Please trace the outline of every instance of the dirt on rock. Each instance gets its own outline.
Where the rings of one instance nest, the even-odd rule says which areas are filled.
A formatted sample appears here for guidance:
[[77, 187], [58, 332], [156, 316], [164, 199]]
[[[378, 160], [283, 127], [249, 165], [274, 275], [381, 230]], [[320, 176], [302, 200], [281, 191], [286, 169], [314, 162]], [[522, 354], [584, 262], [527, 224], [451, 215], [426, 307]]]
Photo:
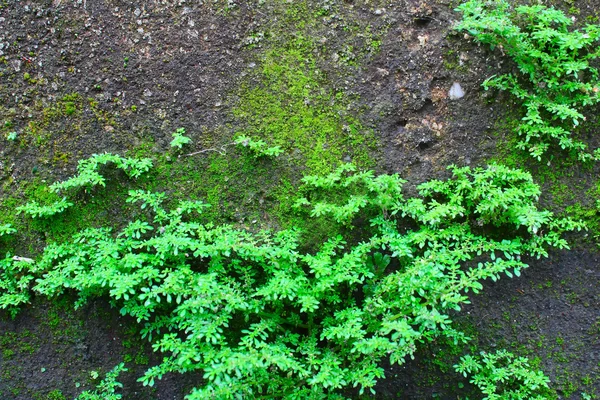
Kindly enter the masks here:
[[18, 132], [18, 139], [11, 143], [3, 143], [4, 178], [9, 173], [15, 180], [30, 179], [33, 168], [38, 175], [56, 178], [66, 171], [71, 172], [79, 159], [94, 153], [126, 151], [148, 139], [161, 149], [166, 148], [171, 139], [170, 133], [182, 125], [195, 134], [227, 125], [232, 119], [224, 109], [226, 99], [248, 67], [249, 53], [241, 52], [241, 41], [252, 27], [253, 11], [245, 7], [238, 7], [235, 18], [229, 18], [201, 3], [175, 5], [171, 2], [158, 1], [139, 3], [120, 1], [52, 1], [30, 2], [23, 1], [5, 5], [0, 10], [3, 20], [3, 28], [0, 37], [2, 60], [1, 110], [6, 129]]

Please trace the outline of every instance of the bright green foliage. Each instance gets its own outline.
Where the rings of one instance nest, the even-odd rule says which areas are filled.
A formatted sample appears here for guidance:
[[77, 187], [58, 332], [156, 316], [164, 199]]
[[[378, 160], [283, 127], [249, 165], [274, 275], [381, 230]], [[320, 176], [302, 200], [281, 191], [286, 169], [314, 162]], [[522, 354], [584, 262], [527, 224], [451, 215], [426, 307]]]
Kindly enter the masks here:
[[[30, 297], [30, 288], [35, 276], [35, 266], [30, 259], [18, 257], [14, 257], [9, 253], [0, 256], [5, 258], [0, 259], [0, 309], [7, 309], [11, 314], [14, 317], [18, 311], [18, 306], [29, 301]], [[17, 232], [8, 224], [0, 225], [0, 237]]]
[[184, 136], [185, 132], [186, 132], [184, 128], [179, 128], [172, 134], [173, 138], [173, 139], [170, 143], [171, 147], [176, 147], [180, 149], [185, 145], [191, 142], [190, 138], [186, 136]]
[[79, 161], [77, 169], [78, 175], [75, 176], [65, 181], [53, 184], [50, 188], [55, 193], [72, 188], [84, 188], [88, 189], [98, 185], [105, 186], [105, 179], [99, 172], [100, 167], [107, 164], [112, 163], [119, 169], [123, 170], [130, 178], [137, 178], [149, 170], [152, 166], [152, 161], [147, 158], [140, 159], [121, 157], [121, 156], [108, 153], [98, 155], [94, 155], [87, 159]]
[[15, 229], [11, 227], [11, 224], [0, 224], [0, 237], [4, 235], [9, 235], [7, 234], [15, 233], [16, 231]]
[[8, 252], [0, 262], [0, 309], [7, 309], [13, 317], [18, 313], [18, 308], [21, 304], [29, 302], [30, 298], [30, 290], [39, 271], [33, 261], [26, 258], [14, 257]]
[[[143, 325], [142, 335], [153, 342], [153, 349], [166, 355], [162, 363], [149, 369], [141, 380], [149, 386], [168, 372], [203, 371], [206, 383], [191, 392], [188, 399], [280, 398], [291, 399], [338, 399], [343, 390], [352, 386], [369, 391], [385, 373], [379, 363], [385, 358], [397, 364], [412, 356], [418, 344], [442, 334], [459, 341], [465, 337], [452, 328], [449, 313], [468, 301], [467, 292], [482, 290], [481, 279], [517, 274], [526, 266], [520, 255], [545, 256], [547, 246], [566, 248], [568, 244], [560, 236], [563, 231], [582, 227], [578, 222], [554, 218], [551, 213], [534, 207], [540, 191], [527, 173], [495, 165], [486, 169], [452, 168], [453, 178], [447, 181], [432, 181], [419, 186], [420, 198], [403, 199], [401, 179], [395, 175], [375, 175], [371, 172], [357, 172], [347, 163], [328, 176], [304, 177], [306, 196], [296, 203], [315, 217], [331, 218], [346, 225], [312, 252], [301, 247], [301, 231], [249, 232], [227, 225], [217, 227], [198, 216], [208, 205], [195, 201], [184, 201], [169, 211], [163, 205], [165, 194], [131, 190], [128, 202], [139, 204], [148, 218], [132, 221], [116, 234], [107, 228], [83, 230], [69, 242], [49, 244], [35, 265], [38, 278], [33, 289], [39, 294], [54, 296], [71, 289], [79, 294], [78, 306], [92, 296], [109, 296], [122, 314], [134, 317]], [[23, 285], [14, 284], [1, 288], [7, 294], [20, 293]], [[4, 274], [10, 275], [14, 264], [3, 265]], [[357, 229], [351, 229], [357, 220], [362, 221]]]
[[31, 201], [25, 205], [21, 206], [17, 209], [18, 213], [24, 212], [34, 218], [49, 217], [58, 214], [62, 212], [73, 205], [73, 202], [68, 201], [66, 197], [64, 197], [59, 201], [55, 202], [49, 205], [41, 205], [35, 201]]
[[262, 140], [257, 140], [244, 135], [240, 135], [236, 138], [234, 143], [241, 146], [246, 147], [252, 151], [255, 157], [265, 156], [270, 157], [276, 157], [280, 155], [283, 151], [280, 146], [267, 147], [267, 143]]
[[491, 87], [510, 92], [521, 103], [524, 115], [517, 131], [522, 138], [518, 145], [519, 149], [525, 149], [539, 161], [553, 143], [574, 154], [581, 162], [599, 158], [597, 152], [590, 153], [586, 144], [574, 138], [572, 132], [585, 118], [582, 112], [585, 107], [597, 104], [600, 100], [598, 93], [600, 89], [598, 70], [589, 64], [600, 56], [600, 25], [588, 25], [580, 30], [568, 30], [574, 22], [561, 11], [540, 5], [512, 7], [510, 2], [499, 0], [491, 1], [469, 0], [456, 9], [463, 13], [463, 19], [455, 29], [466, 31], [478, 41], [499, 49], [514, 60], [518, 66], [519, 74], [508, 74], [489, 78], [483, 83], [486, 89]]
[[0, 309], [7, 309], [11, 314], [14, 317], [18, 311], [18, 306], [24, 303], [28, 303], [30, 299], [30, 288], [35, 278], [35, 266], [27, 261], [15, 261], [10, 253], [5, 255], [4, 259], [0, 259]]
[[548, 399], [549, 388], [548, 384], [551, 380], [541, 371], [536, 371], [531, 367], [527, 358], [523, 357], [517, 357], [505, 350], [500, 350], [492, 354], [483, 352], [478, 356], [469, 355], [462, 357], [460, 363], [454, 367], [457, 372], [462, 373], [465, 377], [472, 376], [470, 382], [477, 386], [485, 396], [482, 400], [544, 400]]
[[[119, 169], [123, 170], [130, 178], [137, 178], [149, 170], [152, 166], [152, 161], [147, 158], [139, 159], [122, 157], [118, 155], [103, 153], [105, 154], [95, 155], [87, 159], [79, 161], [77, 169], [78, 174], [65, 181], [55, 183], [49, 187], [52, 193], [59, 193], [71, 189], [83, 189], [88, 190], [98, 185], [105, 187], [105, 178], [100, 173], [100, 168], [105, 165], [112, 163]], [[67, 200], [67, 196], [49, 205], [41, 205], [35, 201], [32, 201], [23, 206], [16, 208], [19, 213], [24, 212], [34, 218], [43, 217], [49, 217], [60, 213], [73, 205], [73, 203]]]
[[122, 398], [122, 395], [114, 392], [119, 388], [123, 388], [122, 384], [116, 381], [118, 375], [122, 372], [126, 372], [128, 368], [125, 368], [124, 363], [120, 363], [107, 373], [105, 379], [100, 382], [94, 391], [84, 391], [78, 396], [76, 400], [118, 400]]

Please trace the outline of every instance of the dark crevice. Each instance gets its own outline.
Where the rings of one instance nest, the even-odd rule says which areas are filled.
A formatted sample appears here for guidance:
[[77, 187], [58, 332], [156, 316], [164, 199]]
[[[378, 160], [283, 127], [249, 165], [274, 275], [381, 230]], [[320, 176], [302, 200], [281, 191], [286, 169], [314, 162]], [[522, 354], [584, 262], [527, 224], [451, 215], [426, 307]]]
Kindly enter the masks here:
[[423, 105], [419, 108], [418, 112], [423, 113], [430, 113], [434, 111], [434, 105], [432, 100], [428, 98], [423, 102]]
[[407, 126], [408, 120], [404, 118], [400, 118], [395, 124], [396, 127], [399, 128], [403, 128]]
[[423, 28], [428, 26], [433, 20], [433, 18], [428, 16], [419, 16], [421, 17], [416, 17], [413, 19], [413, 23], [418, 27]]
[[420, 151], [423, 151], [429, 148], [433, 145], [433, 142], [431, 141], [422, 141], [424, 142], [420, 142], [417, 147]]

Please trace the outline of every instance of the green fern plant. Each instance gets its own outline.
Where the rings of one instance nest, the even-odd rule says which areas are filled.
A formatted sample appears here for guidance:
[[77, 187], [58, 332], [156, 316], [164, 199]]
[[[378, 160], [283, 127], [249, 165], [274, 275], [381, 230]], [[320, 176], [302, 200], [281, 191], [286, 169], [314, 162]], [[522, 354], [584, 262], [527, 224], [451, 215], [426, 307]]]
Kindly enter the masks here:
[[69, 201], [64, 197], [58, 201], [48, 205], [41, 205], [35, 201], [31, 201], [24, 205], [17, 208], [17, 214], [25, 213], [34, 218], [49, 217], [61, 213], [68, 208], [75, 204]]
[[[328, 176], [308, 176], [303, 179], [305, 196], [297, 201], [297, 208], [312, 218], [327, 218], [339, 223], [339, 230], [311, 252], [302, 247], [302, 232], [296, 229], [274, 232], [250, 232], [228, 225], [215, 226], [201, 215], [207, 205], [198, 201], [182, 201], [171, 209], [165, 208], [165, 194], [131, 190], [128, 202], [139, 205], [148, 219], [135, 219], [116, 233], [108, 228], [85, 229], [65, 243], [50, 243], [32, 266], [7, 260], [0, 267], [10, 280], [0, 288], [3, 297], [27, 292], [30, 287], [39, 295], [56, 296], [67, 291], [78, 293], [77, 307], [95, 296], [108, 296], [124, 315], [133, 316], [142, 326], [141, 335], [151, 341], [154, 350], [165, 355], [163, 362], [149, 369], [140, 381], [150, 386], [167, 373], [202, 371], [206, 382], [191, 391], [187, 399], [283, 398], [288, 399], [340, 399], [349, 386], [372, 392], [377, 381], [385, 376], [381, 360], [402, 364], [421, 344], [442, 334], [460, 342], [466, 336], [452, 328], [450, 313], [468, 302], [468, 292], [480, 292], [483, 279], [517, 275], [527, 266], [521, 256], [546, 256], [548, 247], [567, 248], [562, 232], [584, 227], [580, 222], [555, 218], [550, 212], [537, 209], [535, 204], [540, 192], [528, 173], [496, 165], [476, 169], [452, 167], [452, 178], [446, 181], [431, 181], [419, 186], [420, 197], [405, 199], [402, 193], [403, 180], [396, 175], [376, 175], [345, 164]], [[357, 220], [363, 220], [360, 241], [354, 228]], [[9, 306], [15, 307], [29, 299], [17, 296]], [[22, 283], [18, 280], [26, 274], [36, 278]]]
[[599, 150], [591, 152], [583, 141], [577, 139], [573, 132], [586, 118], [583, 113], [585, 108], [598, 104], [600, 86], [598, 69], [591, 64], [599, 57], [600, 26], [590, 24], [578, 30], [572, 30], [573, 21], [561, 11], [541, 5], [513, 7], [511, 3], [504, 0], [485, 1], [469, 0], [456, 9], [463, 14], [463, 19], [455, 26], [457, 30], [466, 32], [479, 42], [488, 45], [493, 49], [497, 48], [516, 63], [519, 72], [489, 77], [483, 84], [485, 89], [496, 88], [511, 93], [521, 105], [523, 116], [516, 132], [522, 137], [517, 147], [526, 150], [540, 162], [553, 144], [575, 155], [579, 161], [597, 160], [600, 156]]
[[[32, 284], [35, 277], [35, 267], [31, 259], [13, 256], [7, 252], [0, 261], [0, 309], [7, 309], [13, 318], [16, 315], [21, 304], [29, 302]], [[0, 227], [0, 237], [15, 233], [17, 231], [8, 224], [2, 224]]]
[[0, 258], [0, 309], [6, 309], [14, 319], [21, 305], [29, 302], [31, 297], [31, 290], [40, 271], [33, 260], [27, 258], [14, 256], [7, 252], [2, 260]]

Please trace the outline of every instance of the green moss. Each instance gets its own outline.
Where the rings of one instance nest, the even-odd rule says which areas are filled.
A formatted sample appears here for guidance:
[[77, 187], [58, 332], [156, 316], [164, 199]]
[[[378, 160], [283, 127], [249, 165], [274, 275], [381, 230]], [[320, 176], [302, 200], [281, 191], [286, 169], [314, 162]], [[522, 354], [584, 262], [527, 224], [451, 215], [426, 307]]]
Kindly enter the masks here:
[[454, 70], [458, 72], [467, 73], [470, 69], [468, 63], [461, 62], [460, 57], [460, 52], [452, 48], [445, 53], [444, 52], [443, 59], [443, 64], [445, 69], [450, 70]]
[[[233, 114], [243, 121], [246, 127], [243, 132], [250, 136], [257, 136], [272, 144], [280, 146], [295, 158], [297, 166], [306, 167], [307, 173], [322, 173], [331, 171], [335, 166], [348, 159], [364, 167], [373, 165], [370, 155], [375, 142], [373, 133], [363, 127], [357, 119], [346, 111], [350, 101], [345, 93], [330, 88], [327, 73], [318, 66], [315, 54], [326, 51], [321, 43], [317, 42], [313, 31], [318, 30], [317, 23], [305, 2], [296, 2], [285, 9], [282, 26], [276, 26], [270, 37], [277, 38], [284, 35], [284, 40], [277, 40], [266, 52], [261, 61], [262, 67], [260, 73], [252, 77], [254, 82], [258, 77], [259, 83], [247, 83], [242, 86], [239, 103]], [[357, 62], [353, 55], [355, 51], [352, 45], [348, 44], [338, 54], [350, 64]], [[370, 44], [377, 40], [370, 35]]]
[[[321, 65], [323, 59], [331, 59], [332, 52], [351, 50], [354, 62], [359, 63], [379, 48], [380, 41], [378, 35], [354, 22], [348, 23], [348, 27], [356, 32], [346, 38], [354, 41], [354, 35], [362, 35], [360, 41], [339, 45], [334, 49], [327, 48], [318, 38], [317, 32], [327, 29], [320, 15], [303, 1], [288, 3], [273, 2], [272, 6], [276, 11], [269, 25], [265, 26], [260, 45], [264, 53], [257, 62], [258, 66], [237, 92], [239, 100], [232, 110], [238, 124], [237, 132], [227, 127], [216, 131], [201, 133], [202, 142], [190, 145], [207, 152], [191, 157], [182, 157], [175, 161], [174, 155], [154, 154], [154, 143], [150, 141], [131, 151], [130, 155], [155, 157], [157, 167], [145, 178], [140, 181], [151, 190], [168, 191], [173, 199], [179, 196], [203, 200], [213, 206], [206, 212], [212, 220], [259, 228], [302, 226], [304, 216], [298, 216], [292, 209], [293, 195], [299, 185], [299, 178], [305, 174], [330, 172], [339, 164], [350, 160], [364, 168], [374, 167], [373, 158], [377, 145], [373, 132], [363, 126], [357, 117], [348, 110], [354, 99], [342, 90], [333, 90], [331, 80], [338, 81], [354, 67], [341, 65], [342, 71]], [[270, 146], [280, 146], [286, 152], [277, 159], [256, 158], [241, 149], [231, 147], [221, 150], [221, 146], [232, 141], [236, 133], [262, 139]]]
[[575, 219], [580, 219], [586, 221], [587, 226], [589, 231], [589, 235], [593, 240], [597, 240], [600, 236], [600, 218], [598, 214], [598, 208], [591, 206], [585, 206], [581, 204], [577, 203], [566, 207], [565, 214]]
[[58, 389], [50, 391], [46, 397], [46, 400], [66, 400], [66, 398], [62, 392], [59, 390]]
[[495, 136], [496, 144], [496, 150], [490, 160], [490, 162], [503, 164], [512, 168], [516, 168], [523, 165], [523, 163], [529, 163], [529, 158], [526, 152], [518, 149], [516, 144], [520, 141], [518, 137], [514, 132], [518, 125], [517, 117], [510, 115], [495, 121], [493, 129], [491, 133]]
[[2, 348], [3, 356], [7, 357], [7, 359], [15, 355], [19, 356], [28, 354], [29, 356], [39, 350], [40, 344], [35, 342], [35, 338], [32, 338], [29, 331], [25, 331], [19, 334], [12, 332], [8, 332], [0, 336], [0, 348]]
[[3, 359], [8, 360], [12, 359], [12, 358], [14, 355], [14, 350], [10, 349], [3, 349], [2, 351], [2, 355]]
[[38, 147], [42, 147], [46, 152], [50, 151], [51, 146], [47, 146], [53, 138], [57, 138], [63, 136], [67, 136], [79, 130], [81, 126], [79, 120], [83, 112], [83, 98], [77, 93], [71, 93], [64, 96], [55, 102], [45, 107], [40, 100], [36, 101], [31, 112], [34, 116], [32, 120], [28, 122], [23, 131], [21, 146], [27, 146], [32, 145]]
[[323, 88], [319, 81], [322, 77], [310, 57], [304, 39], [300, 38], [282, 53], [275, 51], [269, 52], [266, 57], [263, 72], [264, 83], [256, 87], [245, 86], [239, 104], [234, 114], [248, 124], [244, 134], [260, 137], [272, 144], [281, 146], [290, 154], [300, 159], [310, 173], [329, 172], [347, 157], [351, 157], [357, 164], [370, 165], [367, 143], [372, 143], [372, 134], [363, 129], [357, 120], [349, 116], [341, 117], [344, 104], [339, 102], [335, 94]]
[[145, 346], [147, 343], [140, 335], [139, 328], [133, 325], [127, 328], [123, 333], [124, 337], [122, 343], [124, 350], [123, 361], [127, 363], [129, 362], [133, 362], [138, 365], [148, 365], [149, 360]]
[[596, 24], [600, 21], [600, 17], [599, 19], [598, 15], [589, 15], [587, 16], [586, 17], [586, 22], [592, 24]]
[[54, 122], [56, 122], [66, 117], [80, 116], [83, 109], [83, 98], [77, 93], [71, 93], [65, 95], [52, 105], [43, 109], [42, 113], [43, 117], [42, 121], [44, 125], [48, 125]]
[[96, 100], [91, 97], [87, 99], [89, 109], [90, 109], [93, 114], [97, 122], [105, 126], [109, 126], [113, 127], [113, 128], [117, 126], [117, 121], [116, 123], [115, 115], [105, 110], [100, 107], [100, 103]]

